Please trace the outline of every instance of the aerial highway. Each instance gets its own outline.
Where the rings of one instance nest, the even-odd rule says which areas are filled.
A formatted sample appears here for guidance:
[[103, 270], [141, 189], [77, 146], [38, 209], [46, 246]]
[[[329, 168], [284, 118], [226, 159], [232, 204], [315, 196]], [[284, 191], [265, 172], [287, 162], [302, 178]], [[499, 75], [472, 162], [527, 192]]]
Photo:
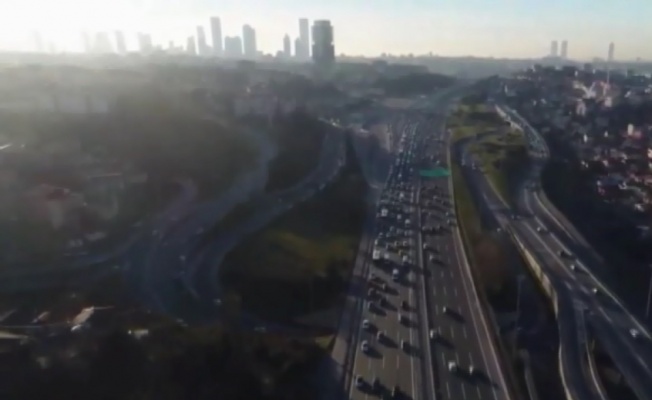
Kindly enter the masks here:
[[[487, 324], [479, 310], [477, 297], [459, 239], [450, 190], [450, 182], [444, 177], [438, 179], [420, 178], [419, 168], [448, 164], [447, 156], [448, 138], [443, 127], [443, 118], [428, 120], [425, 114], [411, 110], [391, 124], [395, 158], [385, 186], [380, 194], [376, 219], [368, 228], [375, 236], [373, 244], [362, 248], [367, 254], [362, 277], [365, 281], [360, 291], [365, 299], [354, 334], [349, 344], [354, 350], [351, 360], [352, 376], [348, 388], [348, 398], [361, 399], [372, 395], [418, 399], [511, 399]], [[450, 95], [432, 101], [432, 108], [445, 110], [454, 98]]]
[[343, 164], [344, 147], [341, 133], [335, 129], [332, 135], [327, 135], [318, 167], [301, 182], [290, 188], [276, 192], [264, 194], [254, 199], [254, 212], [240, 224], [223, 235], [211, 239], [211, 243], [199, 249], [198, 245], [204, 233], [220, 216], [215, 204], [205, 203], [167, 230], [154, 230], [151, 234], [151, 240], [141, 251], [145, 255], [144, 261], [138, 270], [132, 271], [141, 274], [140, 281], [151, 307], [187, 322], [204, 322], [220, 317], [220, 294], [216, 271], [224, 254], [241, 240], [247, 234], [259, 229], [281, 213], [288, 210], [297, 203], [305, 200], [321, 189], [336, 176], [338, 170]]
[[[598, 337], [639, 398], [644, 399], [652, 399], [652, 343], [649, 332], [629, 311], [615, 295], [592, 273], [595, 261], [582, 258], [573, 250], [582, 247], [576, 243], [563, 243], [558, 236], [559, 226], [552, 213], [541, 201], [538, 189], [526, 188], [520, 192], [519, 204], [529, 218], [525, 218], [520, 221], [521, 234], [537, 247], [539, 254], [545, 254], [551, 266], [555, 265], [586, 310], [586, 320], [593, 327], [593, 331]], [[539, 188], [540, 173], [549, 153], [544, 140], [530, 125], [510, 109], [511, 115], [517, 120], [534, 147], [538, 147], [542, 156], [534, 166], [531, 177], [534, 188]]]
[[[583, 307], [572, 299], [572, 291], [553, 275], [549, 277], [556, 289], [557, 301], [562, 305], [558, 315], [558, 322], [561, 350], [561, 371], [565, 387], [575, 400], [590, 400], [594, 398], [593, 389], [588, 380], [588, 375], [584, 362], [584, 354], [586, 338], [584, 326]], [[476, 138], [470, 138], [457, 142], [454, 149], [458, 159], [463, 160], [463, 173], [466, 181], [470, 183], [470, 192], [479, 208], [483, 220], [487, 226], [494, 227], [505, 232], [510, 232], [510, 228], [522, 220], [510, 220], [510, 211], [490, 185], [484, 174], [480, 170], [473, 167], [477, 160], [467, 151], [467, 145]]]
[[591, 398], [596, 390], [580, 380], [587, 380], [583, 344], [587, 340], [586, 331], [587, 325], [598, 336], [636, 394], [640, 399], [649, 399], [652, 392], [650, 369], [650, 343], [642, 326], [602, 284], [591, 273], [584, 262], [577, 257], [566, 244], [562, 243], [555, 233], [555, 225], [550, 219], [550, 212], [544, 208], [538, 197], [540, 171], [549, 153], [544, 142], [533, 129], [509, 110], [512, 121], [516, 120], [531, 142], [531, 154], [533, 163], [529, 177], [519, 192], [515, 211], [504, 203], [489, 184], [483, 174], [473, 171], [469, 172], [475, 188], [482, 194], [477, 196], [495, 216], [503, 227], [513, 233], [542, 264], [558, 292], [562, 293], [565, 304], [559, 322], [561, 331], [571, 332], [575, 335], [565, 335], [567, 344], [563, 350], [567, 385], [573, 387], [578, 398]]

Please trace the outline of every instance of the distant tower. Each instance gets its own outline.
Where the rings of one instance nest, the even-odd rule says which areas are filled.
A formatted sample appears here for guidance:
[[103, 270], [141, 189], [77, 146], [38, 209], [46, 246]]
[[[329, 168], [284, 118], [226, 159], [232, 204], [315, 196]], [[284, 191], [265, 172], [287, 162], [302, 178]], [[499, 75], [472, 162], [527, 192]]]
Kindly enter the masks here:
[[243, 40], [244, 54], [245, 58], [252, 59], [257, 58], [257, 52], [256, 33], [254, 29], [249, 25], [244, 25], [243, 27], [242, 42]]
[[568, 55], [568, 44], [567, 40], [563, 40], [561, 43], [561, 47], [560, 56], [562, 59], [567, 59]]
[[213, 50], [214, 54], [218, 56], [222, 56], [224, 52], [224, 45], [222, 36], [221, 23], [220, 19], [217, 17], [210, 17], [211, 34], [212, 38]]
[[551, 42], [550, 53], [550, 57], [558, 57], [558, 42], [555, 40]]
[[196, 38], [197, 42], [196, 43], [197, 51], [200, 56], [206, 56], [207, 54], [207, 47], [206, 38], [205, 34], [204, 29], [201, 25], [196, 28]]
[[284, 57], [289, 58], [292, 56], [291, 44], [291, 40], [289, 35], [286, 34], [283, 39], [283, 51]]
[[299, 58], [306, 59], [310, 58], [310, 49], [311, 45], [310, 40], [310, 33], [309, 20], [306, 18], [299, 18], [299, 38], [302, 44], [301, 49], [295, 49], [295, 55]]
[[329, 65], [335, 62], [335, 55], [334, 42], [333, 27], [329, 20], [317, 20], [313, 22], [312, 31], [312, 57], [315, 64], [323, 66]]
[[122, 55], [126, 54], [126, 45], [125, 38], [123, 32], [119, 31], [115, 31], [116, 48], [117, 52]]
[[613, 42], [612, 41], [609, 45], [608, 50], [608, 60], [609, 62], [613, 62], [615, 58], [614, 59], [615, 53], [615, 46]]

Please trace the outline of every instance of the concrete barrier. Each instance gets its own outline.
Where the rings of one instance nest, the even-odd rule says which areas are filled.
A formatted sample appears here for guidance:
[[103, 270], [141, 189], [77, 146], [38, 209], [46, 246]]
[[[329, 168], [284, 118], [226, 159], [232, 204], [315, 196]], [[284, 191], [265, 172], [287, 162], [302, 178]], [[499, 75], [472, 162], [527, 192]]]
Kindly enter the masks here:
[[598, 373], [593, 350], [592, 342], [587, 340], [586, 345], [586, 351], [589, 369], [589, 375], [592, 381], [597, 393], [599, 400], [610, 400], [603, 385]]

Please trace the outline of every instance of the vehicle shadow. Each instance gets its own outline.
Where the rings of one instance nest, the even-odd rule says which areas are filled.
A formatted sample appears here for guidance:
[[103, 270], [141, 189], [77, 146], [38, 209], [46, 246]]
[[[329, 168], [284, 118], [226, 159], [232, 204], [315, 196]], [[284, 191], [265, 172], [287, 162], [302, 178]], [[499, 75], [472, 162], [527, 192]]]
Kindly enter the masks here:
[[434, 340], [434, 343], [438, 344], [444, 347], [451, 349], [455, 347], [453, 342], [449, 339], [440, 335]]
[[393, 338], [386, 336], [384, 336], [382, 340], [379, 341], [379, 344], [386, 346], [386, 347], [395, 348], [399, 345], [397, 343]]

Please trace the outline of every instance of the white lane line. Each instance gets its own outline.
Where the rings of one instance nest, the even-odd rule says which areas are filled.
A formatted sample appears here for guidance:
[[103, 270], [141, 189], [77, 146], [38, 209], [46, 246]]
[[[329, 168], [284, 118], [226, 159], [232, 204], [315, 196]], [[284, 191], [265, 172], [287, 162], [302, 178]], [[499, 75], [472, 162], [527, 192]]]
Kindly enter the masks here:
[[447, 394], [449, 399], [451, 399], [450, 386], [448, 382], [446, 382], [446, 388]]
[[454, 294], [456, 298], [458, 295], [458, 291], [457, 287], [454, 287]]
[[481, 399], [482, 395], [481, 397], [481, 392], [478, 386], [476, 386], [477, 395], [477, 399]]
[[446, 286], [444, 286], [443, 289], [444, 296], [448, 295], [447, 294]]
[[465, 326], [463, 326], [463, 335], [465, 339], [468, 339], [467, 331]]
[[[463, 398], [465, 399], [467, 398], [465, 389], [465, 385], [463, 384], [461, 384]], [[365, 396], [366, 398], [366, 395]]]
[[400, 356], [398, 353], [396, 356], [396, 367], [397, 371], [399, 370], [400, 362]]
[[454, 330], [452, 326], [450, 327], [451, 337], [453, 340], [455, 336], [454, 334]]

